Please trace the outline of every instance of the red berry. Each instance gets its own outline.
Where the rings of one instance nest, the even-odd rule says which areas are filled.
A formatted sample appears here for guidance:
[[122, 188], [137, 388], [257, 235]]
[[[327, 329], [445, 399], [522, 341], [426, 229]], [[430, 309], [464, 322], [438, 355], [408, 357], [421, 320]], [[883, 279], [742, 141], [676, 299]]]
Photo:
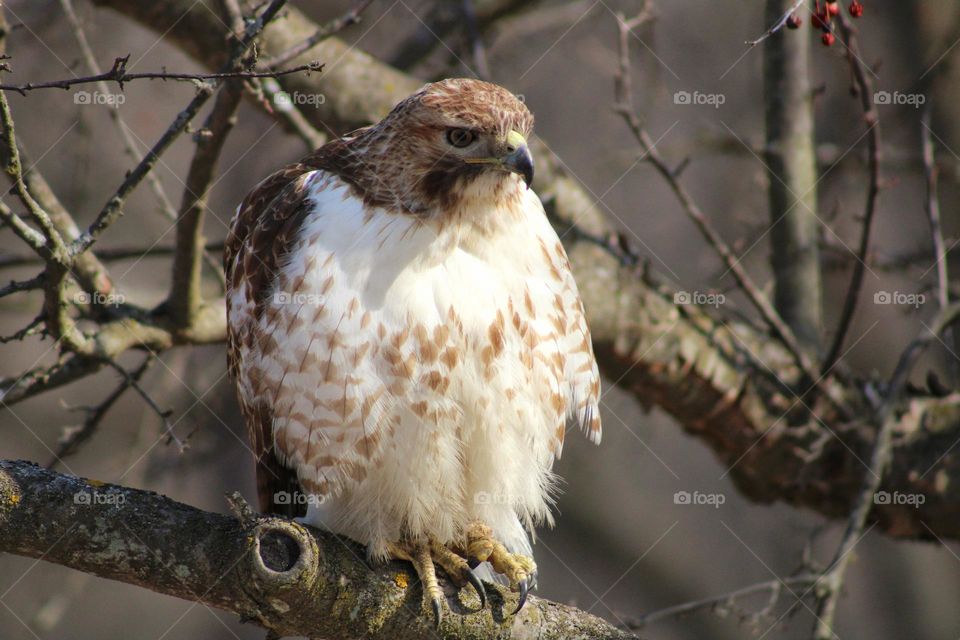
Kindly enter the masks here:
[[786, 26], [790, 29], [796, 29], [801, 26], [803, 21], [801, 15], [793, 14], [789, 16], [786, 22]]
[[829, 16], [834, 16], [838, 15], [840, 10], [839, 5], [836, 1], [832, 2], [828, 2], [825, 6], [825, 9]]
[[861, 17], [864, 11], [864, 7], [862, 3], [858, 2], [857, 0], [853, 0], [849, 6], [849, 12], [852, 17], [857, 18]]
[[825, 11], [822, 11], [817, 13], [813, 13], [811, 19], [811, 26], [814, 28], [824, 30], [829, 30], [829, 20]]
[[823, 33], [821, 40], [823, 45], [828, 47], [833, 45], [836, 39], [832, 33]]

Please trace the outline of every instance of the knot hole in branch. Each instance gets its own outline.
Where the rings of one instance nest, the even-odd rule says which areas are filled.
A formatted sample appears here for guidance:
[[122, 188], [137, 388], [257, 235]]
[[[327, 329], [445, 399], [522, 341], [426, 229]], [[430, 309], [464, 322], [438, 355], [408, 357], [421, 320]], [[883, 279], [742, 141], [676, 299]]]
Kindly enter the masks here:
[[303, 527], [296, 523], [278, 519], [269, 519], [258, 524], [253, 531], [253, 551], [252, 555], [253, 569], [259, 579], [277, 586], [290, 585], [311, 581], [316, 576], [320, 550], [313, 536]]

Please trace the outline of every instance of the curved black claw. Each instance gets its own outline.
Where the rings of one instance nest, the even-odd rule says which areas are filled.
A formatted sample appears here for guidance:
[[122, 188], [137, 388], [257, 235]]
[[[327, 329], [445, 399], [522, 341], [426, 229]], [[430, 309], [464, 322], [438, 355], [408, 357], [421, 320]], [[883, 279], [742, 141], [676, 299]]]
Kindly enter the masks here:
[[434, 616], [435, 624], [435, 628], [439, 629], [442, 617], [442, 608], [441, 603], [439, 599], [431, 599], [431, 604]]
[[519, 582], [519, 589], [520, 595], [518, 604], [516, 608], [511, 615], [516, 615], [523, 607], [526, 601], [528, 595], [529, 589], [528, 579], [524, 579]]
[[473, 586], [479, 597], [480, 603], [479, 609], [482, 610], [486, 607], [486, 599], [487, 597], [486, 592], [481, 580], [476, 575], [472, 570], [466, 570], [463, 572], [466, 580]]

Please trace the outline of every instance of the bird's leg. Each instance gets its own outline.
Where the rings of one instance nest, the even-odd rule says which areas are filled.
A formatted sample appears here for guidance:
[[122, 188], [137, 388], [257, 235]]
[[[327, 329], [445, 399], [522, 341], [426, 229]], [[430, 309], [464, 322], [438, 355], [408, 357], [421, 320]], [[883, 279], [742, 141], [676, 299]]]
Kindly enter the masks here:
[[481, 611], [486, 605], [486, 591], [481, 581], [474, 573], [466, 560], [446, 546], [435, 541], [430, 544], [434, 562], [441, 567], [458, 587], [462, 588], [468, 583], [473, 586], [479, 597]]
[[485, 605], [486, 594], [482, 583], [473, 572], [465, 559], [457, 555], [446, 546], [433, 540], [419, 542], [407, 541], [388, 544], [388, 552], [393, 558], [410, 561], [422, 582], [424, 602], [429, 602], [435, 619], [435, 624], [439, 627], [442, 616], [443, 593], [439, 586], [436, 573], [436, 566], [440, 566], [458, 587], [462, 587], [469, 583], [475, 588], [480, 599], [482, 609]]
[[491, 528], [479, 522], [475, 522], [468, 526], [466, 533], [467, 543], [465, 554], [473, 566], [477, 563], [488, 561], [495, 571], [508, 579], [512, 590], [518, 591], [520, 595], [517, 609], [512, 613], [516, 614], [524, 605], [529, 591], [536, 583], [536, 566], [532, 558], [519, 554], [515, 554], [508, 552], [504, 545], [494, 538]]

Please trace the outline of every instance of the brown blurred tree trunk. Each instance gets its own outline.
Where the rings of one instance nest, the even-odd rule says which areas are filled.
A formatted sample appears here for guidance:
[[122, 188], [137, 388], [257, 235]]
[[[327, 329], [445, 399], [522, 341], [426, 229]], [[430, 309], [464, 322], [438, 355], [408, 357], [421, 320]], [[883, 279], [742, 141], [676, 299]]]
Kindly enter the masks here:
[[[766, 160], [770, 175], [768, 191], [771, 228], [771, 260], [774, 276], [774, 303], [777, 310], [802, 344], [816, 354], [822, 322], [821, 279], [818, 247], [817, 182], [812, 101], [809, 77], [809, 37], [807, 33], [782, 29], [764, 41], [764, 93], [766, 128]], [[766, 0], [766, 23], [774, 25], [795, 2], [791, 0]]]

